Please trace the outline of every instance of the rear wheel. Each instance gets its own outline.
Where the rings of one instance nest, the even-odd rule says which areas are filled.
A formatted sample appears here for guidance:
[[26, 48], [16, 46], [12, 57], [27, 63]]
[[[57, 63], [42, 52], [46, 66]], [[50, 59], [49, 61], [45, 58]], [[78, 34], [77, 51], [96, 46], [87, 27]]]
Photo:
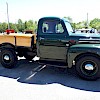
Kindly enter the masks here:
[[16, 66], [17, 62], [17, 56], [14, 50], [12, 49], [8, 49], [6, 48], [1, 50], [0, 61], [2, 65], [6, 68], [12, 68]]
[[99, 78], [100, 74], [100, 63], [99, 65], [100, 60], [97, 58], [93, 56], [84, 56], [86, 57], [81, 57], [76, 63], [76, 70], [81, 77], [85, 79], [92, 80]]

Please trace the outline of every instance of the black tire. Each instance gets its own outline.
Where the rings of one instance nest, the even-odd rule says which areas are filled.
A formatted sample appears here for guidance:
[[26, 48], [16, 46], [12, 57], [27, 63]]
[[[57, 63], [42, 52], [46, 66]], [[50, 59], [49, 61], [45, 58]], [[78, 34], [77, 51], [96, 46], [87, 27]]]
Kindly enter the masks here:
[[13, 49], [9, 49], [5, 48], [3, 49], [1, 49], [0, 61], [2, 65], [6, 68], [9, 68], [10, 69], [15, 67], [17, 63], [17, 56], [14, 50]]
[[100, 76], [100, 60], [97, 58], [93, 56], [88, 56], [88, 55], [84, 57], [81, 57], [76, 63], [76, 70], [79, 76], [82, 78], [89, 80], [95, 80], [99, 78]]

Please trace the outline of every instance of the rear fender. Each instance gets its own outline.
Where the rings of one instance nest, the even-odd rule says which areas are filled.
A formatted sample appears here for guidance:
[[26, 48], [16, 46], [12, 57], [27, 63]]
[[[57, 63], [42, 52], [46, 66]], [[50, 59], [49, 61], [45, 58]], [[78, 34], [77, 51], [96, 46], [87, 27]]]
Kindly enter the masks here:
[[2, 43], [1, 45], [0, 43], [0, 48], [8, 48], [15, 49], [15, 46], [13, 44], [9, 43]]

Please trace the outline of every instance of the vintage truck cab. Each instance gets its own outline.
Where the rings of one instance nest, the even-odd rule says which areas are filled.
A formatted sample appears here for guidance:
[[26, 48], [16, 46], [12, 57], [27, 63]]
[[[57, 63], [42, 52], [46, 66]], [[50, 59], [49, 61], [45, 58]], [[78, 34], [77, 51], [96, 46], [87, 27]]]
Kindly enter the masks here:
[[[24, 56], [30, 60], [35, 56], [38, 55], [36, 56], [40, 57], [40, 61], [53, 61], [59, 63], [63, 62], [66, 66], [63, 67], [66, 68], [70, 68], [74, 65], [75, 68], [78, 74], [83, 78], [87, 79], [92, 80], [96, 79], [100, 77], [100, 35], [98, 34], [74, 33], [70, 23], [66, 19], [62, 19], [57, 17], [43, 17], [38, 21], [37, 38], [36, 35], [32, 35], [28, 36], [24, 35], [24, 41], [23, 39], [23, 35], [19, 37], [25, 42], [21, 43], [21, 40], [15, 35], [13, 36], [14, 38], [15, 39], [13, 44], [10, 43], [9, 42], [10, 40], [7, 41], [9, 45], [10, 44], [11, 44], [10, 47], [7, 45], [6, 47], [7, 42], [5, 45], [2, 45], [4, 41], [4, 40], [0, 42], [1, 44], [1, 55], [0, 60], [2, 65], [7, 68], [11, 68], [15, 66], [17, 64], [15, 63], [17, 60], [17, 56], [20, 56], [20, 53], [23, 57]], [[27, 41], [26, 40], [27, 37], [29, 37]], [[13, 45], [13, 48], [11, 48], [12, 46]], [[2, 37], [1, 35], [0, 39]], [[19, 40], [16, 39], [18, 38]], [[64, 66], [59, 66], [62, 67]], [[28, 45], [25, 45], [26, 44]]]

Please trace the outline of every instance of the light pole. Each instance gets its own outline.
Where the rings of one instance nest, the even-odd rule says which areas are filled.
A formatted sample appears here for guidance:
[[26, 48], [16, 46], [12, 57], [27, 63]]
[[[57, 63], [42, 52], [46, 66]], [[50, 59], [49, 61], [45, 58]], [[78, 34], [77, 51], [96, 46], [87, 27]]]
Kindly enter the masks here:
[[8, 25], [8, 29], [10, 29], [9, 21], [9, 17], [8, 8], [8, 3], [6, 1], [7, 9], [7, 15]]
[[87, 28], [89, 28], [88, 16], [88, 12], [87, 15]]

